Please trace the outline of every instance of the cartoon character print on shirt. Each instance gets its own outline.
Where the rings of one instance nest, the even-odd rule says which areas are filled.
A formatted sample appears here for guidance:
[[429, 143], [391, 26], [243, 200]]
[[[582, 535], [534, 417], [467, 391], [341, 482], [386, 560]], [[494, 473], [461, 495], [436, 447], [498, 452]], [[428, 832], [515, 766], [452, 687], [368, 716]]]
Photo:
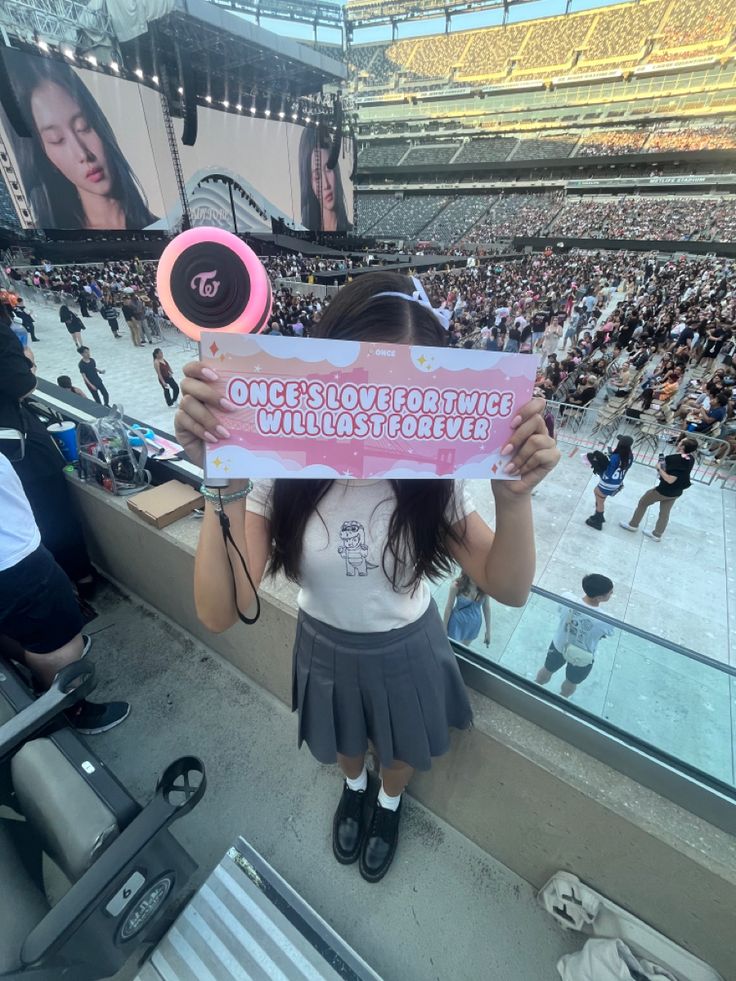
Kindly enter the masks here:
[[378, 568], [375, 564], [368, 561], [368, 547], [365, 540], [365, 530], [363, 524], [354, 520], [348, 520], [342, 523], [339, 534], [341, 543], [338, 547], [338, 554], [344, 558], [347, 576], [367, 576], [369, 569]]

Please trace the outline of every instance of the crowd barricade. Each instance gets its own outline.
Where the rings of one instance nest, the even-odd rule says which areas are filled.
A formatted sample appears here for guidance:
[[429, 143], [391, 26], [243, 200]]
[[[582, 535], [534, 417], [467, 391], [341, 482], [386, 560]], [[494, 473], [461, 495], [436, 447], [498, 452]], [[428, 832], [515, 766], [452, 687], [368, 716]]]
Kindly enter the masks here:
[[547, 401], [547, 407], [553, 418], [557, 442], [576, 447], [583, 451], [601, 450], [607, 452], [621, 434], [633, 437], [633, 450], [636, 463], [654, 468], [660, 454], [668, 455], [673, 452], [675, 442], [684, 435], [695, 436], [699, 446], [691, 476], [691, 481], [709, 485], [717, 481], [721, 482], [724, 489], [736, 490], [736, 462], [732, 459], [716, 460], [715, 454], [727, 445], [722, 439], [702, 433], [685, 433], [677, 427], [658, 422], [649, 414], [638, 416], [627, 414], [628, 398], [621, 398], [593, 406], [584, 407], [553, 400]]
[[302, 295], [312, 295], [319, 299], [323, 299], [334, 296], [338, 291], [338, 287], [327, 285], [312, 283], [306, 283], [296, 279], [281, 277], [275, 278], [275, 288], [288, 288], [293, 292]]

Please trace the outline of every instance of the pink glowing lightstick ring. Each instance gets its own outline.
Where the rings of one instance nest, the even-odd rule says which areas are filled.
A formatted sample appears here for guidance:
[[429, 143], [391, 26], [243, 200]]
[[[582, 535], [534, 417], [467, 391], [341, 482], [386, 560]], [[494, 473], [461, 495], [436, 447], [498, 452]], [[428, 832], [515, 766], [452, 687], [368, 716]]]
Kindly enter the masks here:
[[272, 305], [271, 285], [267, 272], [253, 250], [232, 233], [212, 226], [187, 230], [175, 237], [163, 251], [157, 268], [157, 290], [162, 307], [175, 326], [189, 337], [198, 341], [202, 330], [209, 329], [233, 333], [255, 333], [261, 331], [268, 323]]

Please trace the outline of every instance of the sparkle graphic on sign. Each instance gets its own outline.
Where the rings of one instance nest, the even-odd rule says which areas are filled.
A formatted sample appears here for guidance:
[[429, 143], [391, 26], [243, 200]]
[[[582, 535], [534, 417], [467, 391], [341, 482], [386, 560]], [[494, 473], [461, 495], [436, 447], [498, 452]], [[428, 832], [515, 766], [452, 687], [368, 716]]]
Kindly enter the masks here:
[[218, 468], [222, 467], [222, 463], [223, 461], [218, 456], [213, 460], [213, 464]]
[[210, 350], [213, 356], [216, 354], [219, 349], [215, 341], [214, 340], [210, 346]]

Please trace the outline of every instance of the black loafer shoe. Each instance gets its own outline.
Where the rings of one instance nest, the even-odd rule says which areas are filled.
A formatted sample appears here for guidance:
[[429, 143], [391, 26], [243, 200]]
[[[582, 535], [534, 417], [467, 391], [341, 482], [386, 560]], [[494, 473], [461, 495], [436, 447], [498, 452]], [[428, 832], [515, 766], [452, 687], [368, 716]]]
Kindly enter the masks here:
[[333, 819], [333, 852], [338, 862], [342, 864], [352, 864], [358, 859], [363, 841], [364, 825], [364, 806], [368, 791], [352, 791], [345, 782], [342, 794]]
[[376, 882], [383, 878], [391, 864], [397, 847], [400, 816], [403, 801], [400, 802], [396, 811], [384, 808], [376, 801], [371, 822], [365, 836], [363, 847], [360, 854], [359, 869], [361, 875], [366, 881]]

